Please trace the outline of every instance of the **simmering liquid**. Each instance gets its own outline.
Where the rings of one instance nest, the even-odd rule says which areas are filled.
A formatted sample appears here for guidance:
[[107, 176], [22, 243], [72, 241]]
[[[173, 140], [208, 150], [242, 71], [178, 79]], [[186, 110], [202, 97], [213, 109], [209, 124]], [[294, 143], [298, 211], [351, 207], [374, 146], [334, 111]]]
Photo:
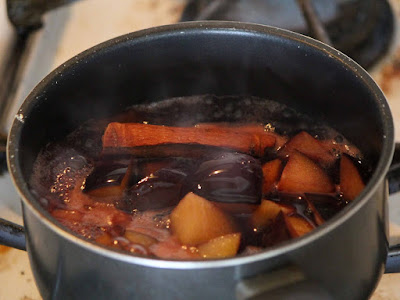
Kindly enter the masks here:
[[328, 220], [350, 202], [354, 200], [363, 188], [370, 171], [358, 149], [334, 130], [275, 102], [254, 97], [234, 96], [220, 97], [206, 95], [171, 99], [155, 103], [133, 106], [125, 112], [106, 120], [90, 120], [62, 140], [46, 145], [36, 160], [30, 186], [42, 205], [62, 225], [83, 238], [94, 241], [107, 247], [139, 255], [169, 259], [183, 259], [188, 260], [225, 258], [237, 255], [249, 255], [285, 241], [305, 235]]

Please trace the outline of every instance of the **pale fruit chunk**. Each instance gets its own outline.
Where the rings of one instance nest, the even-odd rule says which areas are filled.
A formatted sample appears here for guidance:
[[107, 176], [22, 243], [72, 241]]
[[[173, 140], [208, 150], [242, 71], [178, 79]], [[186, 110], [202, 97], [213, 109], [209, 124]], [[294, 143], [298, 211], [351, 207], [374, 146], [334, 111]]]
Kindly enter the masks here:
[[262, 201], [258, 208], [254, 212], [251, 218], [252, 225], [257, 228], [261, 228], [266, 226], [272, 223], [281, 211], [285, 214], [293, 213], [295, 209], [291, 206], [282, 204], [269, 200], [262, 200]]
[[282, 169], [282, 163], [280, 159], [275, 159], [266, 163], [262, 166], [263, 176], [263, 193], [265, 194], [269, 192], [273, 189], [274, 185], [279, 179], [280, 174]]
[[173, 210], [171, 214], [171, 229], [183, 245], [197, 245], [208, 241], [217, 237], [235, 232], [235, 228], [234, 224], [228, 215], [218, 208], [211, 202], [193, 193], [188, 193]]
[[340, 189], [343, 194], [343, 198], [348, 201], [354, 200], [364, 188], [365, 186], [358, 170], [349, 158], [344, 154], [341, 159], [340, 166]]
[[313, 137], [309, 133], [302, 131], [295, 136], [291, 138], [289, 142], [285, 146], [283, 150], [284, 154], [291, 154], [296, 150], [304, 154], [308, 157], [324, 165], [331, 165], [336, 159], [334, 155], [328, 151], [325, 147], [323, 147], [319, 141]]
[[316, 163], [304, 155], [298, 152], [293, 152], [282, 173], [278, 186], [279, 191], [299, 193], [329, 193], [334, 191], [335, 187], [330, 178], [320, 166]]
[[293, 215], [289, 216], [284, 214], [284, 218], [287, 229], [291, 237], [294, 238], [302, 236], [307, 233], [308, 233], [314, 229], [314, 226], [310, 224], [307, 220], [302, 217], [297, 215]]
[[100, 244], [104, 245], [109, 246], [113, 245], [113, 239], [111, 237], [108, 233], [105, 233], [103, 234], [97, 238], [96, 239], [95, 241]]
[[204, 258], [225, 258], [235, 256], [237, 253], [239, 248], [241, 235], [240, 233], [232, 233], [234, 234], [229, 234], [212, 239], [205, 243], [198, 246], [198, 253]]

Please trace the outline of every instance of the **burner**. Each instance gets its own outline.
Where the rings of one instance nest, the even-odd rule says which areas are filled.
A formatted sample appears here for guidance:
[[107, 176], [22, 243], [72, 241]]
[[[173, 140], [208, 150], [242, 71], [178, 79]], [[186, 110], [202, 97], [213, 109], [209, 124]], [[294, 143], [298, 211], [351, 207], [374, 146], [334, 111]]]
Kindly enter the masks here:
[[330, 44], [351, 57], [366, 68], [370, 68], [386, 54], [393, 39], [394, 27], [394, 16], [390, 5], [387, 0], [290, 0], [277, 1], [271, 0], [190, 0], [181, 17], [181, 21], [198, 20], [225, 20], [257, 23], [275, 26], [315, 37], [326, 43]]

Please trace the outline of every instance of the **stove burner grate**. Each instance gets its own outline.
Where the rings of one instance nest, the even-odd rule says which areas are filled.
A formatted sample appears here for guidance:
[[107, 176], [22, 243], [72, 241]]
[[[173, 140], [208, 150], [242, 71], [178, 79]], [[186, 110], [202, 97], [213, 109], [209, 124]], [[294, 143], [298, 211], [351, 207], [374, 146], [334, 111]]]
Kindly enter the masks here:
[[395, 23], [392, 8], [387, 0], [313, 0], [285, 0], [281, 1], [267, 0], [190, 0], [182, 13], [181, 21], [198, 20], [226, 20], [259, 23], [283, 28], [311, 36], [333, 46], [337, 49], [347, 54], [365, 68], [371, 68], [387, 53], [393, 40]]

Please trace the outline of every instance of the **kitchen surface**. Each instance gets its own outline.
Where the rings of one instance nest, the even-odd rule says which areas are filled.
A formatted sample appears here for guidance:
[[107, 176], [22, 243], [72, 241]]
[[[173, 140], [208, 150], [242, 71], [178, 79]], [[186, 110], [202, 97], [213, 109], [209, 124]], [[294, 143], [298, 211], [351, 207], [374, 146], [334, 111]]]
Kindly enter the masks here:
[[[196, 14], [187, 8], [187, 0], [125, 0], [116, 2], [111, 0], [80, 0], [54, 9], [45, 14], [42, 21], [44, 25], [29, 36], [25, 44], [25, 51], [20, 58], [21, 62], [16, 71], [17, 83], [14, 90], [9, 93], [10, 103], [4, 108], [6, 117], [0, 125], [1, 132], [7, 131], [21, 103], [35, 85], [53, 69], [80, 52], [99, 43], [122, 34], [150, 27], [178, 22], [182, 19], [206, 19], [212, 17], [216, 7], [211, 7]], [[373, 77], [381, 87], [387, 97], [394, 116], [396, 131], [396, 141], [400, 142], [400, 33], [398, 21], [400, 20], [400, 0], [392, 0], [387, 2], [395, 17], [389, 43], [383, 52], [372, 62], [367, 60], [363, 61]], [[17, 299], [31, 300], [41, 299], [33, 278], [26, 252], [0, 246], [0, 300]], [[0, 177], [0, 217], [21, 224], [22, 220], [19, 198], [14, 189], [8, 174], [4, 172]], [[0, 0], [0, 75], [4, 72], [16, 38], [16, 32], [6, 17], [6, 0]], [[382, 299], [400, 300], [400, 274], [386, 274], [382, 278], [371, 299], [375, 300]], [[389, 196], [390, 218], [390, 244], [400, 243], [400, 192]], [[322, 20], [330, 21], [333, 17], [335, 8], [330, 6], [327, 1], [325, 6], [317, 8]], [[305, 22], [300, 19], [292, 23], [293, 29], [303, 28]], [[273, 24], [279, 26], [282, 18], [273, 19]], [[367, 56], [372, 55], [360, 55], [360, 60]], [[323, 39], [323, 34], [315, 34]], [[0, 95], [5, 91], [0, 90]]]

